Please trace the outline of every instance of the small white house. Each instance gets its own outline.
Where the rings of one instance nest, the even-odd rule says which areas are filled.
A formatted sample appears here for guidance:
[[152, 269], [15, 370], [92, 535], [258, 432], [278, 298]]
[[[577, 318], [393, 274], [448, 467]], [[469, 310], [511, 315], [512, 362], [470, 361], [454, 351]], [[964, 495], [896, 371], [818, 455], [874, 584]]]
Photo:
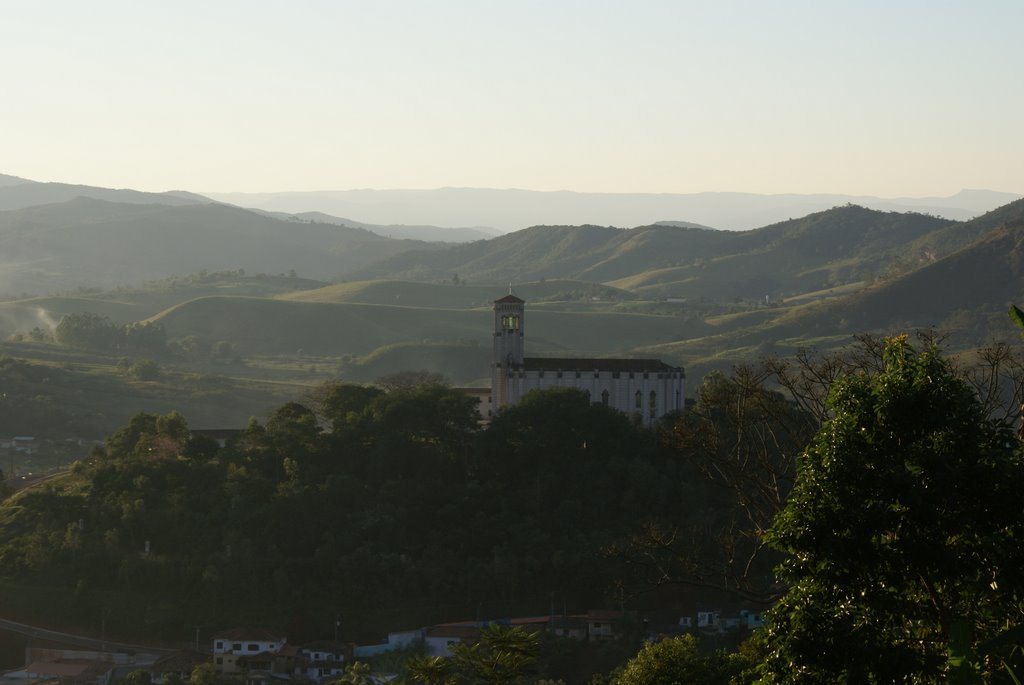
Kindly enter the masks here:
[[352, 658], [352, 646], [330, 641], [318, 641], [301, 646], [298, 650], [298, 656], [295, 669], [296, 673], [304, 676], [317, 683], [332, 679], [344, 674], [345, 666]]
[[254, 628], [240, 628], [219, 633], [213, 636], [213, 656], [216, 669], [223, 674], [237, 674], [243, 670], [238, 664], [239, 658], [252, 657], [259, 655], [276, 655], [281, 651], [286, 642], [286, 638], [262, 629]]

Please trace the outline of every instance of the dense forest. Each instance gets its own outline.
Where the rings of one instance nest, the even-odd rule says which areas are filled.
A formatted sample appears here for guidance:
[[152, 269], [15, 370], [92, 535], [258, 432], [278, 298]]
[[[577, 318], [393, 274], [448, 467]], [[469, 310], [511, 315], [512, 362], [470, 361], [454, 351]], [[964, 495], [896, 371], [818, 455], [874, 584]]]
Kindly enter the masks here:
[[287, 403], [261, 423], [254, 422], [223, 448], [208, 438], [192, 436], [182, 415], [137, 415], [62, 478], [14, 497], [2, 508], [0, 562], [8, 572], [42, 583], [74, 588], [75, 602], [87, 617], [115, 591], [148, 599], [109, 622], [173, 640], [187, 625], [260, 621], [288, 629], [298, 639], [328, 634], [337, 614], [345, 616], [345, 633], [354, 640], [433, 621], [547, 611], [552, 600], [578, 610], [604, 605], [611, 578], [600, 551], [629, 535], [636, 522], [651, 518], [676, 519], [702, 507], [683, 463], [659, 449], [656, 435], [575, 392], [543, 393], [502, 414], [485, 430], [478, 430], [473, 404], [463, 393], [435, 384], [384, 391], [350, 384], [323, 387], [316, 407]]

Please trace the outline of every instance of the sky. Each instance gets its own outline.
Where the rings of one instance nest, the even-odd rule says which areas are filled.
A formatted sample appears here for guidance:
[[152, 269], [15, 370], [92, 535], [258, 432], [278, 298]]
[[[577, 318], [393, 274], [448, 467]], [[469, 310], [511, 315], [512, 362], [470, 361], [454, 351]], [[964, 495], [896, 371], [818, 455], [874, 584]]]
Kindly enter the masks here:
[[1022, 0], [762, 0], [532, 0], [216, 1], [0, 1], [0, 172], [40, 180], [157, 191], [244, 192], [460, 187], [648, 193], [731, 191], [762, 193], [839, 193], [890, 197], [950, 195], [965, 187], [1024, 193], [1024, 55], [1018, 36], [1024, 17]]

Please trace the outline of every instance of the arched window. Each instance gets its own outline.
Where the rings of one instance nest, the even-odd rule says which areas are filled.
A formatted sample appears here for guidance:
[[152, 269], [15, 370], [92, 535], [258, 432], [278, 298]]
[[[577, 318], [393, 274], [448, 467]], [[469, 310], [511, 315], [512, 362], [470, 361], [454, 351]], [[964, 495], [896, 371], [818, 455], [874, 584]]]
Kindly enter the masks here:
[[607, 389], [602, 391], [601, 395], [602, 399], [602, 402], [606, 407], [609, 403], [609, 392]]
[[649, 414], [651, 418], [656, 418], [656, 403], [657, 397], [656, 392], [652, 390], [650, 393], [649, 402]]
[[642, 409], [642, 392], [638, 389], [635, 394], [635, 407], [638, 411]]

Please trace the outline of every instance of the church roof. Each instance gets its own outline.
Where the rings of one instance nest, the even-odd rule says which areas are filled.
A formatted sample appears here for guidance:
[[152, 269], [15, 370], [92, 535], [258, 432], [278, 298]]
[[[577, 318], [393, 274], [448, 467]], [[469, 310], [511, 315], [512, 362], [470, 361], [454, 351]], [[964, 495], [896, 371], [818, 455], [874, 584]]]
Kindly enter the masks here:
[[551, 371], [596, 371], [619, 372], [663, 372], [682, 371], [681, 368], [671, 366], [659, 360], [653, 359], [595, 358], [562, 358], [528, 357], [522, 362], [526, 370]]
[[504, 303], [524, 303], [525, 301], [511, 294], [509, 294], [499, 299], [494, 301], [495, 304]]

